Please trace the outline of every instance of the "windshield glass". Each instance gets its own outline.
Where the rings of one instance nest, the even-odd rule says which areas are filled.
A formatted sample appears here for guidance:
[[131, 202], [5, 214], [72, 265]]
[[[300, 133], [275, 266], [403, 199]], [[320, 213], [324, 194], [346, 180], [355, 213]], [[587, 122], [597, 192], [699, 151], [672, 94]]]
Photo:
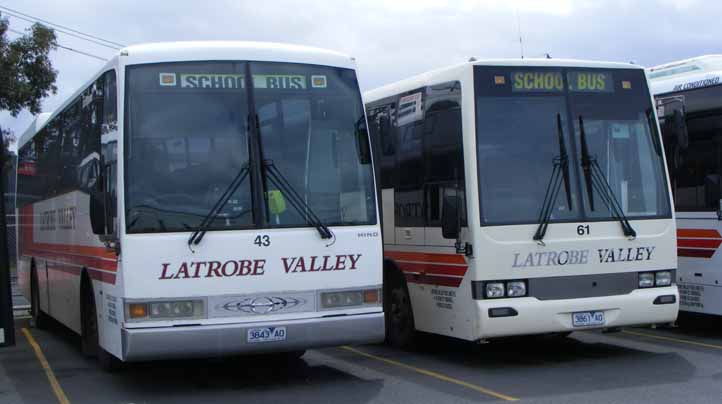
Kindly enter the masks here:
[[[220, 63], [182, 63], [129, 66], [127, 75], [126, 158], [126, 223], [128, 232], [188, 231], [198, 225], [249, 158], [247, 125], [248, 105], [243, 83], [243, 63], [224, 62]], [[210, 229], [233, 229], [253, 225], [250, 192], [250, 181], [246, 180], [236, 190], [215, 220], [211, 224]]]
[[[293, 189], [325, 225], [344, 225], [375, 223], [375, 207], [371, 166], [368, 157], [364, 157], [362, 142], [369, 142], [365, 130], [364, 112], [354, 71], [346, 69], [295, 64], [251, 63], [254, 80], [254, 99], [260, 123], [260, 133], [263, 160], [268, 164], [272, 163]], [[308, 224], [305, 215], [293, 206], [289, 196], [280, 190], [264, 170], [267, 222], [269, 226], [288, 227]], [[279, 77], [280, 90], [254, 77]]]
[[[482, 223], [487, 225], [536, 223], [554, 166], [553, 160], [560, 155], [558, 131], [562, 130], [564, 142], [569, 154], [571, 210], [568, 204], [566, 190], [562, 187], [552, 209], [550, 221], [614, 220], [612, 214], [602, 201], [598, 191], [594, 193], [594, 211], [588, 200], [581, 163], [579, 115], [583, 122], [590, 156], [595, 158], [615, 194], [624, 213], [631, 218], [667, 217], [671, 216], [660, 146], [657, 142], [656, 127], [650, 125], [651, 102], [642, 70], [617, 70], [497, 67], [475, 66], [477, 150]], [[557, 123], [557, 113], [561, 119], [561, 129]]]
[[[128, 233], [190, 231], [196, 228], [244, 167], [261, 170], [261, 164], [250, 164], [249, 139], [255, 133], [248, 131], [249, 114], [255, 110], [259, 117], [261, 158], [274, 165], [326, 225], [375, 223], [375, 210], [370, 162], [362, 159], [359, 142], [367, 142], [362, 105], [354, 70], [282, 63], [214, 62], [190, 62], [131, 66], [127, 71], [126, 156], [126, 224]], [[306, 226], [310, 225], [284, 194], [265, 178], [262, 191], [265, 209], [253, 206], [253, 176], [249, 175], [236, 189], [208, 226], [208, 230], [239, 229], [260, 226]], [[251, 70], [253, 94], [248, 94], [245, 76], [247, 69]]]

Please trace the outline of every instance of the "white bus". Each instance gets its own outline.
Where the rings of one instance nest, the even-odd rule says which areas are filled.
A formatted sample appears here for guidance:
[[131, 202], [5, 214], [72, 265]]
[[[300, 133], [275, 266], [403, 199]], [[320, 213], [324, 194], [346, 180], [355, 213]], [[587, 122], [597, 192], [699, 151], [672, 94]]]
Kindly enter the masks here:
[[664, 140], [671, 186], [674, 198], [677, 224], [679, 265], [677, 279], [680, 291], [680, 311], [722, 316], [722, 254], [716, 254], [722, 242], [722, 114], [722, 55], [709, 55], [662, 65], [648, 69], [652, 91], [655, 97]]
[[566, 334], [576, 330], [674, 322], [678, 309], [678, 293], [674, 281], [676, 265], [675, 226], [660, 136], [644, 69], [629, 64], [528, 59], [476, 61], [434, 71], [368, 92], [365, 99], [382, 198], [387, 339], [396, 346], [411, 345], [416, 330], [475, 341], [504, 336], [552, 333]]
[[19, 140], [18, 208], [21, 219], [18, 270], [22, 285], [32, 304], [33, 315], [40, 326], [48, 315], [81, 335], [83, 352], [99, 357], [103, 366], [125, 361], [220, 355], [251, 352], [286, 352], [296, 355], [311, 347], [384, 340], [384, 324], [380, 290], [382, 283], [382, 248], [368, 135], [353, 59], [338, 53], [308, 47], [246, 42], [190, 42], [141, 45], [124, 48], [90, 81], [65, 102], [46, 122]]

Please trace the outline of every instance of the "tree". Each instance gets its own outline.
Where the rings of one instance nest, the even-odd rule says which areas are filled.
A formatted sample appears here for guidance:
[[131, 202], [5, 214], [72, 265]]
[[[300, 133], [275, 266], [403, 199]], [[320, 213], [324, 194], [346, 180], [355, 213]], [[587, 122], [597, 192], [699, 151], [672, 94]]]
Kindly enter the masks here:
[[[16, 116], [21, 110], [26, 109], [33, 114], [41, 113], [41, 100], [51, 93], [55, 94], [57, 90], [55, 83], [57, 76], [57, 71], [53, 69], [49, 56], [49, 52], [57, 48], [56, 34], [53, 30], [40, 24], [35, 24], [22, 36], [12, 41], [8, 40], [6, 33], [9, 29], [9, 21], [0, 14], [0, 111], [9, 111], [12, 116]], [[11, 132], [0, 127], [0, 133], [4, 140], [6, 151], [8, 144], [15, 140]]]
[[[22, 109], [28, 109], [33, 115], [40, 112], [42, 99], [48, 95], [57, 91], [55, 84], [57, 73], [53, 68], [49, 58], [49, 52], [57, 47], [55, 31], [36, 23], [19, 38], [9, 42], [6, 36], [9, 26], [8, 20], [0, 16], [0, 111], [9, 111], [14, 118]], [[4, 178], [9, 144], [15, 139], [10, 132], [0, 127], [0, 200], [0, 332], [4, 332], [0, 345], [15, 345], [14, 324], [12, 308], [6, 224]]]

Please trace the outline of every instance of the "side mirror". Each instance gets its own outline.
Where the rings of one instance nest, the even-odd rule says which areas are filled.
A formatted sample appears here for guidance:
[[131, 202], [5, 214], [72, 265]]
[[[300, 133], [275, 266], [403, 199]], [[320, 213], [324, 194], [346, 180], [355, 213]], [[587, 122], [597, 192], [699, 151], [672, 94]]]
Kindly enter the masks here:
[[677, 142], [677, 143], [682, 151], [688, 147], [689, 139], [686, 122], [685, 116], [683, 112], [679, 110], [675, 110], [672, 117], [672, 123], [673, 129], [675, 133]]
[[358, 154], [361, 164], [369, 164], [371, 161], [371, 156], [369, 139], [368, 132], [366, 125], [365, 117], [362, 116], [360, 120], [356, 123], [355, 133], [357, 149]]
[[456, 195], [446, 195], [443, 197], [441, 217], [442, 236], [447, 239], [458, 239], [460, 235], [459, 206], [459, 197]]
[[106, 227], [105, 218], [104, 193], [96, 189], [91, 192], [89, 205], [89, 214], [93, 233], [97, 235], [104, 235]]

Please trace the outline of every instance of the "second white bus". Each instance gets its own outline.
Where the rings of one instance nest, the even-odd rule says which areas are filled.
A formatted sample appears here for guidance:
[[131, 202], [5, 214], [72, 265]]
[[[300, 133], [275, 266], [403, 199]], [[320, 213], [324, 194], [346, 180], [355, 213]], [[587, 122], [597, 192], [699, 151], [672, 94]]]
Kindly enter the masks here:
[[381, 198], [384, 247], [384, 302], [387, 312], [387, 339], [396, 346], [411, 345], [416, 330], [474, 341], [516, 335], [569, 332], [590, 329], [674, 322], [678, 309], [678, 291], [674, 282], [677, 263], [673, 213], [660, 134], [644, 70], [637, 66], [615, 63], [527, 59], [475, 61], [430, 72], [365, 93], [365, 100], [375, 154]]

